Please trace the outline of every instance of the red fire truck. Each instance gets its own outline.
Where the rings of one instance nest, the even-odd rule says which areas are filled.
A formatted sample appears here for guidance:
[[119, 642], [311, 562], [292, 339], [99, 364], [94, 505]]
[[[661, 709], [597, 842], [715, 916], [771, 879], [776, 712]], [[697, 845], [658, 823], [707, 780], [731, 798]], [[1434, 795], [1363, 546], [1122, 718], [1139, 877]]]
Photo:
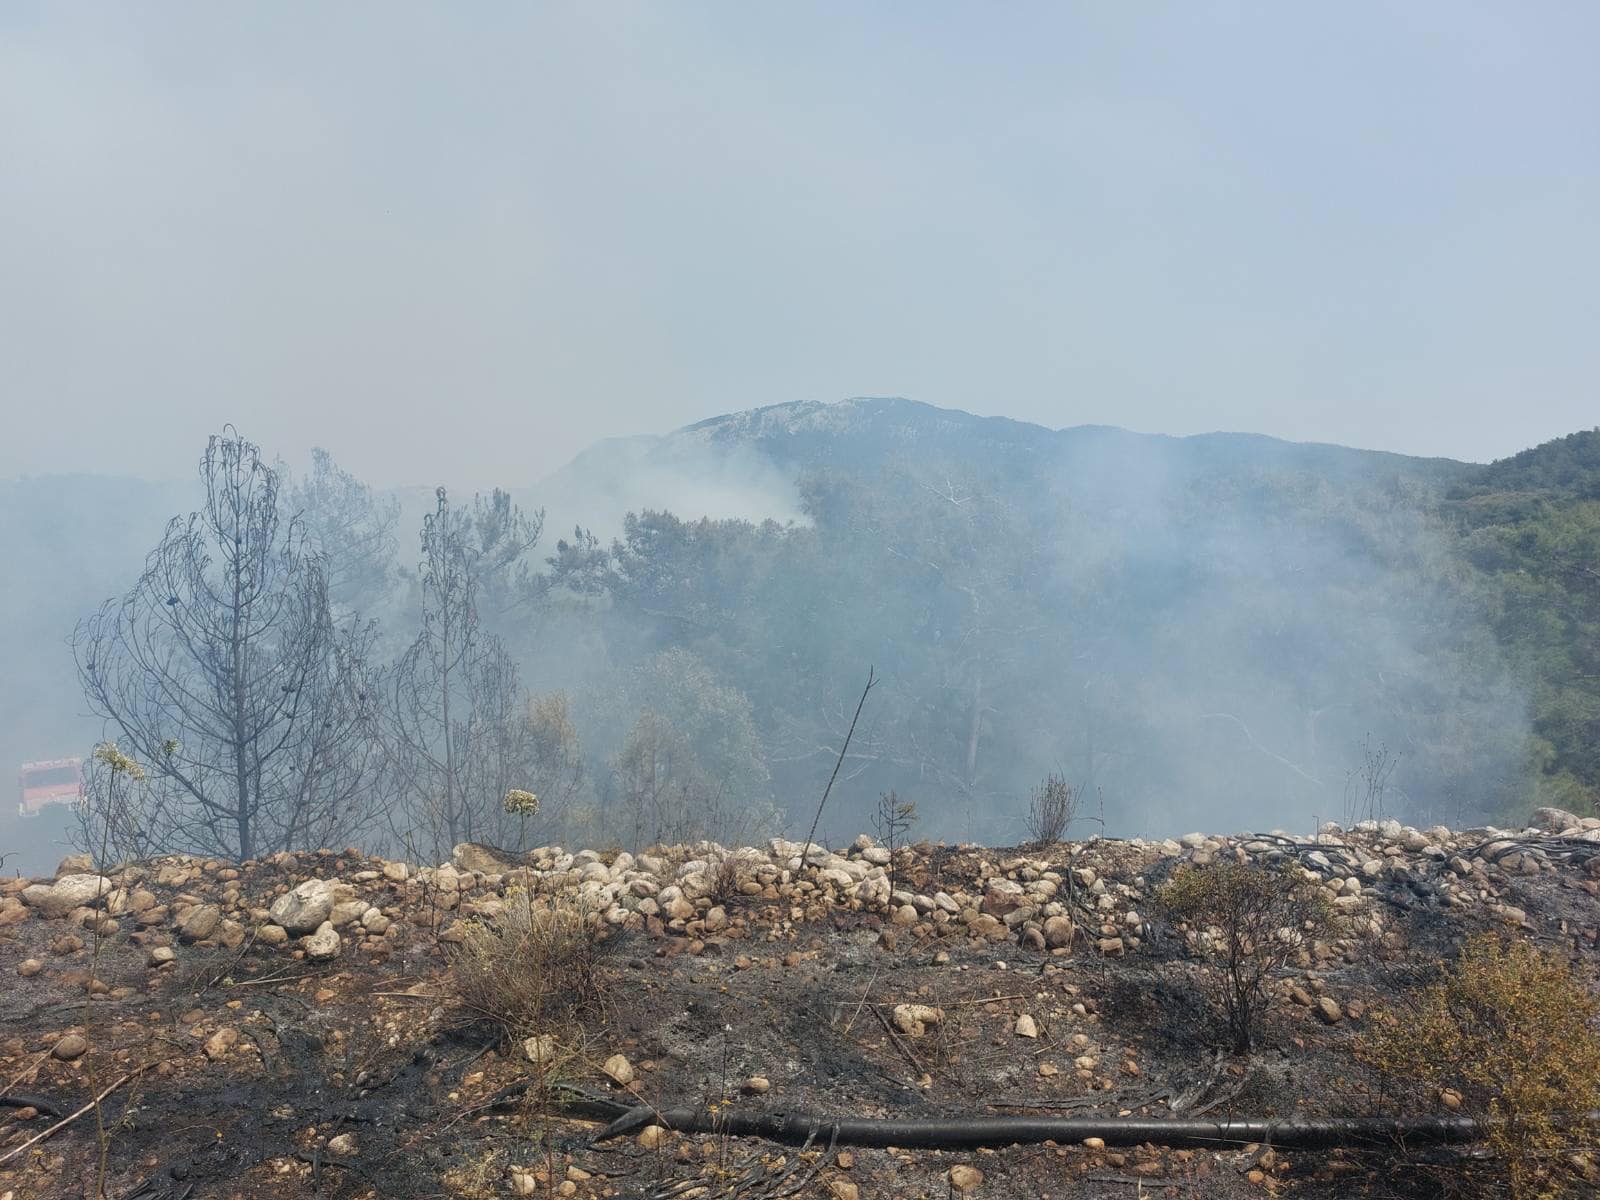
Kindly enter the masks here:
[[81, 800], [84, 794], [83, 761], [80, 757], [23, 763], [19, 775], [20, 795], [19, 812], [23, 817], [34, 816], [51, 804], [72, 803]]

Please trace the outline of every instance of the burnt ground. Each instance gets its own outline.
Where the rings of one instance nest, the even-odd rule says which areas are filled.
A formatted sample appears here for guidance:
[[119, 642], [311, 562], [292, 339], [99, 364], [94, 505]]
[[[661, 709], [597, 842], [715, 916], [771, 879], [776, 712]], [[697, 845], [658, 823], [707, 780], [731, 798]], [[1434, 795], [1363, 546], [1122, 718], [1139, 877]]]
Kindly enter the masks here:
[[[813, 1146], [804, 1151], [752, 1139], [670, 1134], [648, 1148], [635, 1136], [594, 1144], [601, 1123], [574, 1119], [546, 1103], [521, 1045], [451, 1006], [449, 921], [500, 890], [482, 874], [444, 904], [416, 880], [365, 879], [352, 887], [396, 919], [385, 937], [349, 938], [331, 963], [250, 935], [271, 898], [299, 879], [377, 876], [380, 862], [322, 854], [230, 869], [192, 859], [176, 884], [143, 883], [172, 914], [163, 922], [121, 918], [98, 939], [70, 916], [9, 918], [0, 931], [0, 1156], [0, 1198], [92, 1196], [104, 1153], [105, 1194], [125, 1200], [200, 1200], [205, 1197], [776, 1196], [953, 1197], [952, 1166], [979, 1168], [971, 1197], [1419, 1196], [1451, 1194], [1461, 1170], [1381, 1152], [1027, 1146], [958, 1153]], [[1367, 1015], [1407, 983], [1408, 962], [1429, 960], [1474, 929], [1506, 926], [1505, 905], [1522, 910], [1521, 932], [1594, 967], [1597, 887], [1578, 864], [1553, 863], [1525, 874], [1484, 865], [1482, 903], [1448, 906], [1428, 881], [1450, 879], [1438, 859], [1422, 860], [1400, 881], [1377, 881], [1363, 902], [1381, 914], [1393, 953], [1374, 940], [1287, 970], [1254, 1055], [1243, 1062], [1213, 1051], [1217, 1027], [1182, 939], [1151, 926], [1119, 952], [1103, 953], [1092, 929], [1054, 952], [1028, 947], [1003, 926], [980, 932], [960, 920], [895, 927], [881, 911], [775, 886], [725, 903], [729, 926], [714, 934], [635, 921], [605, 939], [602, 1001], [558, 1031], [571, 1052], [553, 1072], [564, 1085], [650, 1103], [870, 1117], [1352, 1114], [1381, 1111], [1386, 1099], [1351, 1054]], [[1013, 852], [966, 850], [908, 855], [897, 888], [975, 896]], [[1080, 848], [1071, 862], [1139, 895], [1173, 858], [1161, 849], [1103, 841]], [[188, 943], [174, 931], [185, 902], [219, 898], [242, 932]], [[892, 1008], [910, 1002], [943, 1009], [944, 1019], [916, 1038], [897, 1030]], [[17, 1149], [113, 1083], [97, 1122], [92, 1111], [19, 1154]], [[611, 1055], [625, 1055], [636, 1076], [627, 1095], [600, 1068]], [[1333, 1024], [1287, 994], [1335, 997], [1342, 1014]], [[51, 1051], [76, 1032], [89, 1049], [66, 1062]], [[1017, 1035], [1020, 1016], [1033, 1017], [1037, 1037]], [[152, 949], [172, 948], [172, 962], [152, 967]]]

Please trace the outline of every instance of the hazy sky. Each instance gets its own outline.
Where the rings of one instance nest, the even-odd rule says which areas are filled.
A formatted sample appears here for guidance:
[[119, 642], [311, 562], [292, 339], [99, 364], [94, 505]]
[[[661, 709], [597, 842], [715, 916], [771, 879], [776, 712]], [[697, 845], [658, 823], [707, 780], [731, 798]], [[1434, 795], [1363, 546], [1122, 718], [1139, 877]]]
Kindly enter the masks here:
[[602, 435], [663, 430], [722, 411], [796, 399], [891, 394], [1059, 426], [1095, 421], [1175, 434], [1226, 428], [1484, 460], [1600, 420], [1600, 70], [1600, 5], [1572, 4], [746, 4], [58, 4], [8, 0], [0, 20], [0, 476], [83, 468], [163, 477], [189, 473], [207, 432], [230, 419], [272, 451], [295, 457], [317, 442], [374, 483], [526, 483]]

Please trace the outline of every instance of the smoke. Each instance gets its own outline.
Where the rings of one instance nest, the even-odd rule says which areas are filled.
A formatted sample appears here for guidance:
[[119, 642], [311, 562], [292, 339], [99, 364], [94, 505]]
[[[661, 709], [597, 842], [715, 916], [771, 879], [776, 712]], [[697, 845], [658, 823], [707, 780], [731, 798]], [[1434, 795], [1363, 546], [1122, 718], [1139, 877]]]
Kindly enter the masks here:
[[[1500, 655], [1484, 604], [1436, 512], [1440, 491], [1464, 466], [1239, 436], [1166, 439], [1096, 428], [1059, 431], [990, 420], [967, 430], [965, 416], [895, 401], [741, 414], [744, 425], [603, 442], [516, 497], [548, 514], [539, 559], [577, 524], [610, 541], [629, 512], [668, 510], [685, 521], [658, 613], [569, 600], [496, 618], [533, 692], [568, 691], [589, 774], [589, 808], [605, 805], [609, 765], [642, 705], [694, 714], [698, 695], [739, 709], [741, 735], [706, 751], [708, 763], [759, 753], [771, 793], [722, 800], [808, 818], [868, 662], [881, 672], [824, 832], [858, 833], [882, 789], [918, 803], [921, 836], [1015, 842], [1023, 837], [1029, 790], [1054, 772], [1080, 790], [1077, 834], [1169, 835], [1193, 828], [1310, 830], [1317, 821], [1382, 816], [1461, 825], [1503, 813], [1521, 794], [1527, 699]], [[77, 619], [130, 583], [168, 518], [193, 506], [193, 489], [84, 476], [17, 480], [0, 486], [10, 520], [0, 535], [10, 574], [0, 629], [8, 686], [0, 697], [0, 762], [82, 755], [104, 732], [86, 718], [65, 641]], [[10, 802], [0, 808], [0, 838], [12, 870], [45, 871], [63, 850], [63, 819], [18, 820]], [[432, 489], [398, 491], [400, 586], [380, 616], [391, 644], [405, 643], [416, 528]], [[684, 687], [662, 691], [661, 663], [693, 663]], [[959, 487], [967, 532], [954, 537], [948, 489]], [[982, 621], [968, 617], [972, 595], [981, 596]]]

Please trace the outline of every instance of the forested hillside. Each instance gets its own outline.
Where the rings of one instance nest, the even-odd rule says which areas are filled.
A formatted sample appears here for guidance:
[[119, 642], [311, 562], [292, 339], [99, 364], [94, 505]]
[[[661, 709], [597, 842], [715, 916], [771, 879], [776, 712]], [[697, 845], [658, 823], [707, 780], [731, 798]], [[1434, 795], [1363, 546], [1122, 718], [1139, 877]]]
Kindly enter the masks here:
[[[664, 437], [603, 442], [538, 488], [446, 500], [465, 542], [488, 667], [460, 681], [463, 733], [498, 763], [471, 783], [476, 835], [513, 843], [552, 838], [623, 843], [803, 828], [830, 773], [870, 667], [877, 677], [831, 801], [838, 832], [860, 830], [882, 792], [916, 803], [921, 835], [1019, 841], [1032, 789], [1054, 774], [1076, 789], [1080, 824], [1110, 832], [1288, 826], [1382, 814], [1461, 825], [1516, 816], [1541, 801], [1592, 812], [1600, 787], [1600, 434], [1580, 433], [1485, 467], [1234, 434], [1169, 439], [1098, 427], [1057, 430], [894, 400], [776, 406], [714, 419]], [[11, 484], [10, 590], [7, 743], [14, 758], [81, 752], [92, 738], [65, 641], [97, 601], [126, 589], [184, 491], [34, 479]], [[391, 704], [431, 618], [428, 570], [418, 567], [418, 500], [378, 496], [323, 456], [282, 493], [328, 561], [334, 614], [378, 622], [365, 650]], [[416, 835], [383, 811], [404, 799], [394, 780], [371, 786], [369, 837]], [[538, 816], [500, 811], [507, 785], [539, 792]], [[519, 499], [559, 513], [559, 530]]]

